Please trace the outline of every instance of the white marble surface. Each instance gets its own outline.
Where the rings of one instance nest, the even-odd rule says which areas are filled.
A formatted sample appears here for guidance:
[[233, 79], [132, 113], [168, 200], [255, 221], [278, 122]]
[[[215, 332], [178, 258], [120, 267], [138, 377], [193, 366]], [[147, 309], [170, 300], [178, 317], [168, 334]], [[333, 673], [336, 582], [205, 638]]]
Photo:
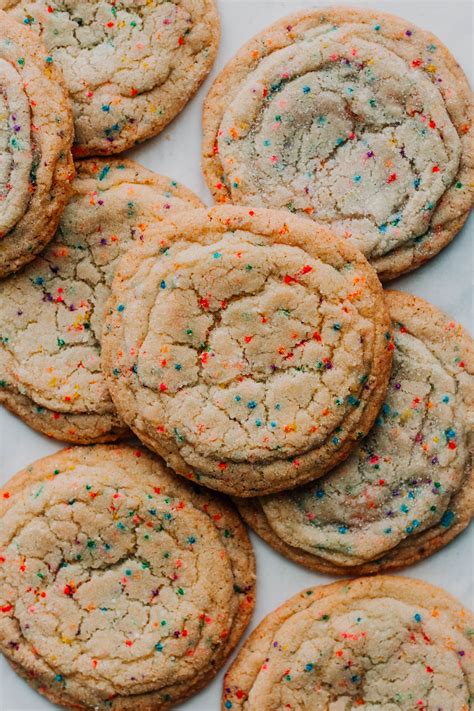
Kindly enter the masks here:
[[[218, 58], [211, 76], [183, 112], [161, 135], [129, 153], [149, 168], [183, 182], [198, 193], [210, 205], [210, 196], [200, 171], [200, 122], [202, 103], [212, 79], [243, 43], [259, 30], [280, 17], [300, 8], [328, 5], [328, 2], [301, 2], [297, 0], [219, 0], [222, 34]], [[417, 271], [392, 283], [394, 287], [420, 295], [447, 312], [474, 332], [472, 279], [474, 256], [473, 246], [474, 216], [470, 219], [456, 239], [441, 254]], [[472, 81], [473, 68], [472, 41], [473, 4], [467, 1], [449, 0], [443, 2], [414, 0], [410, 2], [394, 0], [387, 2], [353, 2], [358, 6], [367, 6], [395, 13], [418, 25], [435, 33], [451, 50]], [[284, 559], [253, 535], [258, 569], [257, 606], [251, 625], [251, 629], [269, 612], [293, 594], [310, 585], [329, 582], [331, 578], [308, 571]], [[455, 541], [429, 559], [404, 571], [406, 575], [420, 578], [443, 587], [472, 608], [474, 600], [474, 525]], [[5, 481], [20, 468], [39, 458], [62, 448], [61, 444], [39, 435], [14, 417], [0, 410], [0, 481]], [[54, 706], [34, 692], [14, 674], [2, 658], [0, 662], [0, 711], [46, 711]], [[178, 707], [182, 711], [218, 711], [223, 672], [199, 695]]]

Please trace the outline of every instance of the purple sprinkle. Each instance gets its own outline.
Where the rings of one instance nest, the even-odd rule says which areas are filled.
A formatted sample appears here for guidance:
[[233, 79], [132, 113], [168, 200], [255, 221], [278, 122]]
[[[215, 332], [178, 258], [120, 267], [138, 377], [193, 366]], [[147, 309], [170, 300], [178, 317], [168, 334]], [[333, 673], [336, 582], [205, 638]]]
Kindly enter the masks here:
[[368, 151], [366, 155], [367, 155], [367, 158], [370, 158], [374, 156], [374, 152], [372, 151]]
[[431, 461], [432, 464], [438, 464], [439, 462], [439, 460], [437, 456], [436, 456], [432, 458]]
[[458, 655], [460, 656], [464, 656], [465, 654], [466, 653], [462, 650], [460, 651], [458, 651]]
[[410, 36], [408, 37], [412, 36], [412, 31], [410, 30], [408, 30], [405, 32], [406, 36]]
[[14, 127], [13, 127], [15, 132], [19, 132], [21, 130], [21, 126], [19, 125], [14, 125]]
[[101, 238], [100, 243], [102, 245], [107, 245], [107, 239], [105, 238]]
[[23, 311], [22, 310], [18, 310], [17, 313], [18, 317], [19, 316], [23, 314]]
[[396, 390], [399, 390], [401, 388], [401, 384], [400, 383], [396, 383], [394, 387], [395, 387]]

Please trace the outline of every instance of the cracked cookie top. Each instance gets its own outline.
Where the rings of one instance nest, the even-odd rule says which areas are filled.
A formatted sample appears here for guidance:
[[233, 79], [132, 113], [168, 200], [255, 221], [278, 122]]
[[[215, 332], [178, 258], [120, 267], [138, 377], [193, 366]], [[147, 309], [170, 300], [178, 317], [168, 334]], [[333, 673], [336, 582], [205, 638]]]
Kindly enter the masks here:
[[100, 367], [100, 341], [103, 311], [116, 265], [120, 257], [133, 241], [141, 241], [150, 224], [187, 205], [200, 206], [201, 202], [191, 191], [128, 160], [108, 161], [101, 159], [78, 162], [72, 197], [63, 213], [56, 236], [47, 249], [32, 265], [3, 283], [0, 310], [1, 349], [0, 354], [1, 378], [0, 400], [37, 428], [67, 441], [87, 442], [109, 435], [114, 438], [124, 427], [114, 409]]
[[0, 250], [0, 277], [6, 276], [34, 258], [53, 236], [62, 210], [68, 198], [73, 171], [71, 152], [73, 133], [71, 107], [59, 73], [44, 46], [4, 13], [0, 11]]
[[281, 489], [318, 475], [345, 455], [373, 420], [375, 403], [384, 395], [391, 358], [389, 324], [379, 283], [363, 256], [311, 223], [282, 212], [222, 207], [184, 213], [164, 222], [121, 262], [114, 284], [103, 336], [105, 373], [118, 411], [130, 427], [181, 474], [195, 476], [210, 487], [242, 495]]
[[415, 709], [444, 709], [448, 711], [468, 711], [474, 689], [472, 629], [474, 625], [473, 616], [455, 599], [442, 590], [421, 581], [399, 577], [377, 576], [312, 588], [303, 591], [266, 617], [246, 642], [225, 678], [222, 711], [275, 711], [286, 708], [302, 711], [354, 711], [358, 710], [411, 711]]
[[161, 131], [183, 107], [195, 92], [210, 69], [216, 54], [219, 37], [219, 20], [213, 0], [169, 0], [165, 1], [121, 0], [110, 2], [106, 0], [53, 0], [0, 0], [0, 6], [42, 38], [50, 54], [61, 68], [73, 105], [75, 125], [75, 156], [80, 157], [91, 155], [118, 153]]
[[210, 90], [204, 114], [204, 161], [207, 180], [216, 200], [292, 210], [328, 224], [340, 236], [359, 248], [384, 278], [391, 278], [424, 262], [452, 238], [466, 219], [472, 203], [473, 155], [470, 130], [471, 94], [467, 81], [452, 56], [436, 38], [398, 18], [371, 11], [318, 9], [285, 18], [250, 41], [225, 68]]
[[251, 547], [242, 524], [229, 504], [194, 490], [145, 452], [125, 447], [72, 448], [39, 461], [14, 477], [2, 492], [0, 535], [0, 647], [21, 673], [28, 673], [43, 694], [64, 705], [80, 702], [82, 707], [131, 709], [146, 700], [162, 710], [208, 681], [239, 638], [253, 608], [254, 565]]
[[[466, 526], [474, 512], [472, 477], [472, 458], [474, 414], [474, 346], [470, 337], [463, 328], [423, 300], [400, 292], [386, 292], [386, 301], [393, 321], [394, 347], [393, 365], [387, 395], [372, 430], [346, 462], [312, 485], [289, 492], [259, 499], [259, 510], [269, 528], [266, 537], [290, 556], [297, 551], [303, 554], [301, 562], [317, 569], [320, 559], [340, 568], [369, 565], [365, 572], [372, 572], [371, 563], [378, 569], [396, 566], [397, 560], [406, 565], [405, 552], [425, 546], [425, 556], [450, 540], [452, 527], [458, 532]], [[245, 517], [246, 501], [240, 504]]]

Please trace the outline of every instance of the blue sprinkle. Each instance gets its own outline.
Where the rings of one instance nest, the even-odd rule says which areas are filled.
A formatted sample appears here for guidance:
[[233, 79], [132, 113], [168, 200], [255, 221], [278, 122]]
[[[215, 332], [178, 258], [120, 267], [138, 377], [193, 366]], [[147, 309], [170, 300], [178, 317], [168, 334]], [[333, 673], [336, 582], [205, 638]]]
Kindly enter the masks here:
[[192, 544], [196, 543], [196, 538], [193, 536], [191, 536], [187, 538], [187, 542], [192, 545]]
[[166, 287], [166, 283], [163, 279], [160, 283], [160, 287], [161, 289], [165, 289]]
[[309, 671], [308, 672], [312, 671], [314, 667], [312, 663], [309, 663], [305, 665], [305, 671]]
[[377, 31], [379, 31], [381, 28], [382, 27], [378, 24], [374, 26], [374, 30]]
[[213, 255], [213, 258], [216, 259], [220, 258], [222, 255], [221, 253], [217, 252], [216, 251]]
[[422, 618], [422, 616], [418, 613], [417, 612], [414, 616], [415, 621], [417, 622], [421, 622]]
[[335, 437], [333, 437], [332, 440], [333, 444], [338, 445], [340, 442], [339, 438]]
[[161, 643], [157, 643], [155, 646], [155, 648], [156, 650], [161, 652], [163, 649], [163, 645]]
[[110, 105], [102, 105], [102, 111], [107, 112], [111, 111], [110, 110]]
[[175, 370], [180, 371], [182, 369], [182, 365], [178, 363], [174, 365], [175, 369]]
[[110, 170], [110, 166], [107, 165], [103, 167], [99, 174], [99, 181], [102, 181], [107, 175]]
[[387, 225], [386, 223], [379, 226], [379, 231], [383, 233], [385, 233], [387, 230]]
[[333, 323], [333, 330], [337, 331], [341, 330], [341, 325], [339, 323], [335, 323], [334, 325]]
[[255, 425], [258, 427], [260, 427], [262, 425], [262, 421], [258, 419], [258, 420], [255, 421]]
[[247, 404], [248, 408], [251, 409], [255, 409], [257, 407], [257, 403], [254, 401], [249, 401]]
[[338, 533], [345, 534], [347, 531], [347, 527], [343, 526], [341, 526], [342, 527], [339, 527], [338, 531], [340, 532]]
[[400, 507], [400, 511], [407, 513], [409, 511], [409, 507], [405, 504], [402, 504]]
[[359, 175], [355, 175], [353, 179], [355, 181], [353, 182], [359, 183], [361, 180], [361, 176]]
[[232, 702], [230, 700], [226, 700], [225, 704], [225, 708], [227, 709], [231, 709], [232, 707]]
[[271, 141], [268, 139], [266, 139], [263, 141], [263, 145], [267, 147], [271, 145]]
[[303, 89], [303, 93], [306, 94], [310, 92], [311, 90], [312, 89], [308, 86], [304, 86]]
[[55, 676], [55, 680], [59, 682], [63, 681], [63, 677], [59, 674]]
[[444, 403], [448, 403], [449, 401], [449, 397], [450, 396], [446, 395], [442, 398], [442, 402]]
[[34, 279], [34, 283], [37, 285], [43, 285], [44, 283], [44, 279], [41, 277], [37, 277]]
[[443, 515], [440, 523], [443, 527], [447, 528], [451, 526], [453, 522], [455, 517], [455, 513], [451, 510], [447, 510]]
[[271, 427], [273, 428], [277, 427], [277, 423], [275, 421], [271, 421], [270, 424]]
[[360, 677], [356, 674], [351, 677], [351, 681], [354, 683], [357, 683], [359, 681]]
[[240, 395], [236, 395], [234, 399], [235, 399], [236, 402], [240, 402], [241, 401], [241, 397]]
[[117, 308], [117, 311], [122, 312], [124, 311], [125, 307], [125, 305], [121, 304], [119, 304]]
[[318, 498], [323, 498], [325, 495], [325, 493], [323, 489], [318, 489], [315, 493], [315, 497]]
[[413, 186], [416, 188], [418, 188], [421, 182], [421, 179], [417, 178], [413, 180]]

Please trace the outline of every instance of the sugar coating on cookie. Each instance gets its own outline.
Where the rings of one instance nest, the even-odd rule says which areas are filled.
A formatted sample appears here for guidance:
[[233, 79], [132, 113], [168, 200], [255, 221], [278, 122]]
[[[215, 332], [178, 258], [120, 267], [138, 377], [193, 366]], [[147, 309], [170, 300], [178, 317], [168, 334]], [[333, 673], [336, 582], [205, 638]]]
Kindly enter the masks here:
[[474, 159], [470, 130], [471, 90], [454, 59], [436, 38], [400, 19], [368, 11], [336, 10], [303, 12], [278, 22], [245, 45], [217, 79], [208, 97], [204, 116], [206, 177], [216, 199], [257, 206], [285, 208], [331, 224], [332, 229], [360, 249], [386, 279], [413, 268], [439, 250], [459, 229], [471, 208]]
[[59, 73], [43, 45], [4, 13], [0, 11], [0, 81], [2, 85], [0, 102], [0, 277], [6, 276], [34, 258], [53, 236], [62, 210], [69, 196], [73, 171], [71, 149], [73, 134], [71, 107]]
[[201, 202], [193, 193], [170, 179], [158, 175], [129, 160], [108, 161], [101, 159], [77, 162], [77, 176], [73, 184], [74, 193], [63, 213], [57, 233], [45, 252], [23, 271], [3, 282], [0, 309], [0, 330], [2, 338], [0, 353], [0, 400], [34, 427], [59, 439], [84, 443], [116, 438], [126, 429], [112, 403], [100, 368], [100, 339], [103, 311], [116, 265], [120, 257], [132, 242], [141, 240], [149, 225], [187, 205], [200, 206]]
[[455, 599], [440, 589], [418, 580], [385, 576], [377, 576], [306, 589], [267, 616], [246, 642], [225, 678], [222, 711], [276, 711], [284, 708], [323, 711], [330, 709], [382, 709], [386, 711], [411, 711], [415, 709], [443, 709], [451, 711], [468, 711], [474, 689], [472, 629], [474, 617]]
[[174, 469], [214, 488], [243, 495], [287, 488], [315, 472], [316, 477], [341, 456], [365, 430], [367, 419], [373, 420], [373, 406], [385, 390], [391, 356], [390, 335], [379, 282], [363, 257], [309, 222], [281, 212], [222, 207], [179, 215], [157, 227], [139, 247], [128, 252], [117, 273], [103, 337], [103, 365], [115, 404], [127, 424], [152, 448], [165, 457]]
[[219, 21], [214, 0], [168, 0], [164, 2], [88, 0], [62, 2], [38, 0], [0, 0], [0, 6], [42, 38], [55, 62], [61, 67], [73, 105], [75, 125], [75, 155], [79, 157], [120, 152], [161, 131], [183, 107], [195, 92], [209, 71], [215, 58], [219, 37]]
[[252, 551], [244, 528], [230, 505], [217, 497], [193, 492], [190, 486], [145, 452], [128, 448], [72, 448], [37, 462], [13, 478], [2, 492], [0, 535], [0, 647], [17, 670], [51, 700], [70, 707], [80, 702], [82, 708], [130, 710], [142, 702], [160, 710], [167, 708], [208, 682], [243, 632], [253, 606], [254, 565]]
[[[399, 292], [387, 292], [387, 304], [393, 320], [394, 356], [387, 396], [371, 431], [347, 461], [313, 484], [293, 491], [258, 499], [259, 511], [269, 529], [265, 537], [291, 556], [293, 551], [309, 554], [300, 561], [316, 568], [322, 559], [341, 568], [359, 566], [376, 561], [376, 568], [395, 567], [398, 559], [404, 565], [407, 549], [424, 547], [425, 556], [450, 540], [451, 527], [464, 528], [474, 513], [472, 474], [472, 458], [474, 407], [474, 344], [461, 326], [421, 299]], [[458, 496], [464, 486], [469, 490]], [[245, 501], [241, 508], [245, 516]]]

